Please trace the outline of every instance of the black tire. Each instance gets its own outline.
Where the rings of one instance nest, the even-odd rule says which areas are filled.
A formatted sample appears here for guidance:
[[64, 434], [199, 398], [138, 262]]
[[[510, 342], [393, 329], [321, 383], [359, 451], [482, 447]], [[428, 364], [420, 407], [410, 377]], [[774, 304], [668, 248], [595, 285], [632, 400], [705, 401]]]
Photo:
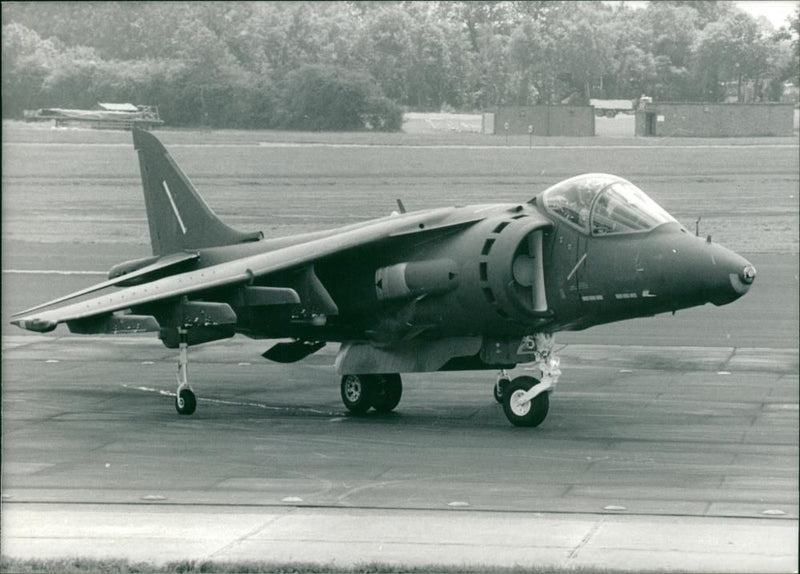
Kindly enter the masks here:
[[[176, 395], [175, 404], [176, 411], [181, 415], [190, 415], [194, 413], [196, 409], [196, 403], [197, 405], [196, 397], [192, 390], [185, 388], [179, 391], [179, 397]], [[183, 404], [181, 407], [181, 400]]]
[[541, 424], [546, 418], [549, 408], [549, 392], [543, 392], [525, 405], [519, 405], [516, 399], [539, 383], [537, 379], [527, 376], [516, 377], [504, 390], [503, 407], [507, 419], [515, 426], [530, 427], [535, 427]]
[[614, 110], [606, 110], [605, 112], [605, 116], [608, 118], [614, 118], [617, 114], [618, 113]]
[[503, 396], [506, 390], [509, 386], [511, 382], [509, 379], [501, 379], [493, 386], [493, 394], [494, 398], [498, 403], [503, 404]]
[[355, 414], [363, 414], [371, 408], [370, 391], [372, 380], [369, 375], [346, 375], [342, 377], [340, 385], [341, 398], [346, 408], [351, 412]]
[[378, 375], [371, 384], [370, 393], [370, 402], [372, 407], [379, 413], [386, 413], [390, 412], [396, 408], [400, 401], [402, 396], [402, 382], [400, 374], [390, 374]]

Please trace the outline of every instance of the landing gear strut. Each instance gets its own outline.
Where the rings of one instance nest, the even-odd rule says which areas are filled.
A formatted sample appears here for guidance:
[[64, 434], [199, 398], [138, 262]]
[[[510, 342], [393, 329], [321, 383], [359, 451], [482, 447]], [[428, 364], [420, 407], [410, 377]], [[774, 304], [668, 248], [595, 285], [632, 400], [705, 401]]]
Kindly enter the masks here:
[[502, 369], [498, 374], [496, 382], [493, 389], [493, 394], [494, 398], [498, 403], [503, 404], [503, 397], [505, 390], [511, 382], [511, 379], [506, 369]]
[[391, 374], [376, 374], [346, 375], [342, 377], [340, 389], [343, 403], [348, 410], [355, 414], [365, 414], [371, 407], [380, 413], [389, 413], [399, 404], [402, 394], [402, 382], [399, 374], [393, 373]]
[[188, 365], [188, 334], [186, 329], [182, 327], [178, 329], [179, 337], [179, 356], [177, 374], [177, 379], [178, 385], [176, 393], [175, 406], [177, 412], [181, 415], [190, 415], [194, 413], [196, 408], [196, 396], [189, 385], [187, 373]]

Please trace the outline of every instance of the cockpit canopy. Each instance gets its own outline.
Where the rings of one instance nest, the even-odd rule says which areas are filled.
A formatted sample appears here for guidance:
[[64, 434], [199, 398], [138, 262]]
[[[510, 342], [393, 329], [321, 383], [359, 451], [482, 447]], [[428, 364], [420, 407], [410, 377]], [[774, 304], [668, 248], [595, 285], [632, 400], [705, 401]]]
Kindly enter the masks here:
[[649, 231], [662, 224], [676, 221], [673, 217], [636, 186], [624, 179], [613, 175], [603, 174], [585, 174], [568, 179], [549, 188], [540, 195], [546, 210], [583, 232], [595, 236]]

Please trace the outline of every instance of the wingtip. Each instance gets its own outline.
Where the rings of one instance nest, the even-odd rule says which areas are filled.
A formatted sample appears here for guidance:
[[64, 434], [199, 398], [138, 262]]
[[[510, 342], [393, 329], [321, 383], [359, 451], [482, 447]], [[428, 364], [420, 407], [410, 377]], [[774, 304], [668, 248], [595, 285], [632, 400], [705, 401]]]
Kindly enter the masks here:
[[57, 327], [57, 322], [38, 319], [17, 319], [10, 322], [14, 325], [26, 330], [44, 333], [52, 331]]

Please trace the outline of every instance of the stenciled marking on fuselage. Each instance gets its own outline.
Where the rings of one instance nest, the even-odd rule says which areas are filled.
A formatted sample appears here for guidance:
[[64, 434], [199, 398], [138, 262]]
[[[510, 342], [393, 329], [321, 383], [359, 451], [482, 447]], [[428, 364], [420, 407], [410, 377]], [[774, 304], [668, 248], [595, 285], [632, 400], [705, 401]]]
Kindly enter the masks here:
[[582, 301], [586, 302], [603, 301], [604, 299], [603, 295], [587, 295], [581, 297]]
[[615, 294], [615, 298], [618, 300], [629, 299], [634, 299], [638, 298], [638, 297], [637, 293], [629, 292], [625, 293], [619, 293]]
[[168, 198], [175, 215], [181, 228], [182, 233], [185, 235], [186, 233], [186, 228], [183, 222], [174, 200], [171, 192], [166, 181], [162, 181], [162, 186]]

